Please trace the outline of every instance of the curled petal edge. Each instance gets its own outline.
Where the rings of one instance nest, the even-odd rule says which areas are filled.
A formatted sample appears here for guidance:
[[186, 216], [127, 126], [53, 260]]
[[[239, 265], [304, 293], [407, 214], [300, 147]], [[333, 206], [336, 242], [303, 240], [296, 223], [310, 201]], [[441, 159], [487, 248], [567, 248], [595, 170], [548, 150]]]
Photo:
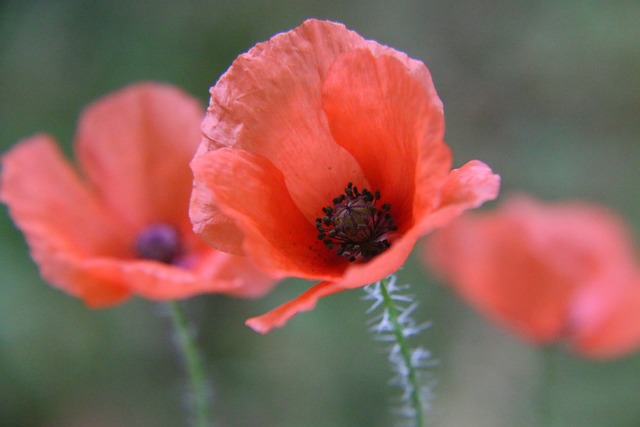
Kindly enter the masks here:
[[300, 312], [309, 311], [313, 309], [320, 298], [345, 290], [344, 287], [336, 283], [324, 281], [317, 284], [296, 298], [263, 315], [248, 319], [245, 324], [258, 333], [265, 334], [269, 332], [274, 328], [283, 326], [291, 318]]

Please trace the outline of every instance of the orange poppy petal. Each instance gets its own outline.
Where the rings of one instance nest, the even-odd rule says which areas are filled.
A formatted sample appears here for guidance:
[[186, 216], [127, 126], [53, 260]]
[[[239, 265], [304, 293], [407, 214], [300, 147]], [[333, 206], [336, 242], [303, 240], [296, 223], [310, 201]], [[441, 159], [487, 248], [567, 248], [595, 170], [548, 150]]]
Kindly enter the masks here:
[[92, 308], [104, 308], [118, 304], [132, 296], [131, 290], [122, 283], [119, 276], [96, 271], [83, 260], [72, 258], [65, 258], [64, 254], [53, 255], [44, 262], [36, 259], [45, 280], [56, 287], [70, 294], [83, 300], [86, 305]]
[[394, 239], [391, 247], [381, 254], [364, 263], [354, 263], [349, 265], [343, 277], [339, 282], [343, 288], [351, 288], [364, 286], [376, 282], [400, 269], [407, 259], [420, 236], [417, 229], [414, 228]]
[[136, 228], [154, 222], [165, 222], [179, 225], [187, 221], [186, 214], [191, 190], [192, 180], [188, 166], [200, 139], [200, 123], [204, 113], [203, 109], [195, 99], [172, 87], [154, 83], [145, 83], [134, 85], [107, 96], [89, 106], [80, 117], [76, 143], [78, 161], [85, 174], [111, 209]]
[[391, 248], [366, 263], [349, 263], [343, 276], [330, 282], [322, 282], [292, 301], [287, 303], [264, 315], [247, 321], [247, 325], [261, 333], [267, 333], [274, 327], [280, 327], [299, 312], [310, 310], [314, 307], [318, 299], [350, 288], [360, 287], [377, 281], [398, 270], [404, 263], [411, 252], [419, 236], [416, 229], [395, 240]]
[[518, 223], [518, 219], [504, 217], [499, 220], [476, 215], [464, 216], [427, 239], [426, 253], [430, 266], [438, 273], [471, 304], [494, 321], [535, 342], [548, 342], [557, 338], [564, 330], [565, 305], [572, 292], [571, 282], [554, 270], [544, 267], [544, 261], [523, 242], [532, 237], [532, 230]]
[[423, 233], [446, 224], [466, 210], [478, 207], [487, 201], [493, 200], [498, 196], [500, 185], [500, 176], [492, 172], [491, 168], [482, 162], [474, 160], [467, 163], [460, 168], [450, 171], [442, 191], [440, 206], [430, 216], [424, 216], [420, 227]]
[[[640, 348], [640, 280], [630, 281], [621, 289], [613, 289], [612, 283], [607, 283], [602, 286], [594, 286], [579, 296], [571, 307], [570, 319], [575, 327], [576, 337], [569, 337], [570, 343], [575, 350], [583, 355], [595, 358], [609, 358], [621, 356]], [[611, 301], [604, 309], [603, 306], [607, 301]]]
[[194, 267], [195, 273], [204, 278], [208, 278], [210, 283], [216, 282], [216, 292], [231, 296], [251, 298], [261, 297], [271, 290], [278, 282], [275, 278], [266, 275], [263, 271], [258, 269], [250, 258], [233, 255], [221, 252], [214, 253], [210, 252], [202, 258], [198, 265]]
[[224, 209], [224, 213], [235, 220], [237, 226], [245, 232], [243, 244], [244, 253], [252, 257], [257, 264], [266, 271], [276, 276], [291, 275], [309, 278], [334, 278], [340, 276], [348, 261], [328, 251], [322, 242], [317, 239], [318, 230], [302, 214], [289, 195], [282, 173], [267, 159], [259, 155], [236, 149], [222, 148], [204, 154], [194, 162], [194, 170], [204, 186], [211, 191], [213, 199]]
[[211, 149], [231, 146], [263, 156], [283, 173], [290, 197], [309, 222], [314, 222], [324, 206], [330, 205], [332, 199], [342, 193], [347, 183], [352, 182], [360, 188], [369, 186], [356, 160], [343, 148], [335, 143], [328, 128], [326, 117], [321, 108], [321, 94], [322, 82], [331, 64], [340, 55], [357, 45], [364, 45], [364, 41], [360, 36], [341, 25], [325, 21], [309, 20], [290, 32], [278, 35], [266, 42], [258, 44], [247, 53], [239, 56], [211, 90], [211, 102], [202, 127]]
[[250, 327], [257, 332], [264, 334], [268, 333], [271, 329], [282, 326], [292, 317], [301, 312], [312, 310], [319, 299], [343, 290], [345, 289], [336, 283], [326, 282], [321, 282], [308, 290], [295, 299], [286, 303], [271, 311], [263, 315], [246, 320], [246, 325]]
[[105, 305], [117, 302], [128, 296], [128, 291], [116, 282], [91, 276], [83, 267], [84, 260], [97, 255], [127, 256], [131, 253], [127, 236], [128, 228], [109, 213], [94, 194], [87, 189], [64, 158], [51, 137], [44, 135], [37, 135], [21, 142], [2, 157], [2, 168], [0, 197], [8, 206], [11, 217], [26, 237], [32, 256], [38, 265], [44, 279], [61, 289], [84, 300], [90, 305]]
[[385, 53], [375, 56], [371, 50], [362, 48], [353, 50], [340, 56], [331, 67], [324, 83], [322, 105], [327, 115], [332, 134], [336, 142], [345, 148], [357, 159], [372, 187], [381, 191], [383, 203], [391, 203], [395, 222], [401, 226], [411, 220], [414, 195], [416, 191], [416, 175], [420, 162], [429, 162], [429, 176], [421, 175], [420, 192], [436, 196], [450, 169], [449, 149], [443, 144], [444, 122], [442, 104], [435, 91], [428, 71], [422, 63], [408, 59], [405, 55]]
[[[496, 196], [500, 180], [486, 165], [475, 161], [450, 174], [451, 152], [443, 142], [444, 122], [442, 108], [425, 65], [401, 53], [372, 41], [366, 41], [340, 24], [310, 19], [297, 28], [258, 45], [237, 59], [211, 90], [211, 102], [202, 126], [205, 137], [192, 163], [196, 182], [192, 198], [191, 215], [195, 230], [215, 246], [239, 253], [239, 246], [263, 268], [278, 277], [294, 276], [331, 282], [334, 290], [366, 285], [388, 275], [403, 264], [420, 235], [447, 222], [464, 211]], [[314, 222], [350, 182], [361, 189], [381, 190], [381, 204], [390, 204], [392, 221], [377, 224], [369, 239], [388, 239], [392, 247], [368, 260], [369, 245], [388, 243], [359, 241], [366, 238], [337, 235], [343, 231], [325, 232]], [[283, 308], [286, 315], [276, 316], [280, 325], [297, 311]], [[352, 245], [354, 263], [336, 253], [347, 254]], [[327, 220], [326, 225], [350, 232], [347, 228]], [[223, 225], [232, 223], [232, 231], [222, 231]], [[335, 252], [329, 249], [333, 245], [343, 244]], [[328, 239], [325, 245], [317, 236]]]
[[185, 298], [203, 293], [217, 293], [243, 297], [258, 297], [269, 291], [275, 283], [274, 279], [267, 276], [255, 267], [248, 258], [235, 256], [217, 251], [210, 251], [204, 254], [191, 254], [190, 259], [184, 260], [185, 265], [168, 265], [152, 261], [138, 260], [123, 260], [99, 258], [91, 260], [87, 266], [93, 274], [99, 277], [117, 277], [133, 294], [154, 300], [169, 300]]
[[211, 190], [215, 184], [216, 176], [215, 171], [210, 164], [210, 158], [206, 154], [206, 148], [201, 144], [196, 155], [190, 164], [194, 177], [189, 213], [193, 229], [204, 241], [218, 250], [238, 255], [244, 255], [243, 243], [244, 233], [232, 220], [219, 209], [218, 202]]
[[640, 288], [634, 251], [623, 223], [604, 209], [583, 203], [545, 204], [522, 196], [511, 199], [495, 212], [464, 216], [427, 239], [425, 256], [428, 264], [460, 293], [463, 298], [488, 317], [536, 343], [566, 340], [580, 353], [594, 357], [610, 357], [622, 354], [640, 346]]

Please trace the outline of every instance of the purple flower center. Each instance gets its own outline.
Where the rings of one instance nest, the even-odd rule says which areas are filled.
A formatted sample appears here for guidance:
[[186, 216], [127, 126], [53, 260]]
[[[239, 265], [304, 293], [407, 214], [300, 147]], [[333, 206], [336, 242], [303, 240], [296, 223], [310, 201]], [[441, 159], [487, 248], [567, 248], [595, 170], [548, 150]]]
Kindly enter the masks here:
[[338, 255], [348, 257], [349, 261], [353, 262], [358, 258], [367, 260], [381, 253], [390, 247], [390, 243], [386, 238], [389, 232], [397, 230], [389, 211], [391, 207], [388, 203], [379, 208], [375, 205], [380, 198], [380, 191], [376, 190], [374, 194], [364, 188], [361, 193], [352, 183], [348, 183], [344, 193], [333, 199], [333, 207], [329, 206], [323, 208], [324, 216], [316, 219], [316, 227], [319, 232], [318, 237], [331, 251], [335, 248]]
[[135, 243], [135, 252], [139, 258], [161, 262], [167, 264], [175, 263], [176, 259], [182, 254], [183, 248], [178, 230], [172, 225], [160, 223], [148, 226], [141, 231], [137, 237]]

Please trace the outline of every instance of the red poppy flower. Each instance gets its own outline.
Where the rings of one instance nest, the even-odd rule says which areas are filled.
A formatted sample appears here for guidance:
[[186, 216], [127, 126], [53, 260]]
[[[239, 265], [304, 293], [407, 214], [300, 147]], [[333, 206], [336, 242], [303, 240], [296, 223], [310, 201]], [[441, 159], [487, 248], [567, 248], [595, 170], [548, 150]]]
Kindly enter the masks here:
[[584, 203], [545, 204], [520, 195], [508, 201], [496, 212], [465, 215], [427, 238], [424, 255], [427, 263], [468, 302], [491, 319], [506, 326], [523, 337], [536, 343], [547, 343], [557, 340], [565, 340], [578, 352], [595, 357], [608, 357], [622, 354], [640, 345], [640, 275], [629, 231], [619, 218], [602, 208]]
[[200, 138], [199, 126], [204, 112], [196, 100], [169, 86], [148, 83], [133, 86], [106, 97], [87, 108], [81, 116], [75, 144], [80, 176], [64, 158], [51, 136], [41, 134], [26, 139], [2, 156], [0, 199], [8, 205], [10, 214], [25, 236], [43, 277], [57, 288], [82, 299], [90, 306], [97, 307], [115, 304], [132, 295], [138, 295], [157, 300], [177, 299], [205, 292], [217, 292], [242, 296], [254, 296], [266, 292], [274, 282], [258, 271], [247, 259], [216, 251], [200, 241], [191, 229], [188, 212], [192, 178], [188, 165]]
[[239, 57], [211, 90], [210, 104], [203, 125], [204, 138], [192, 163], [195, 181], [190, 215], [196, 231], [218, 249], [251, 256], [261, 268], [278, 277], [292, 276], [323, 281], [301, 296], [264, 316], [249, 320], [248, 325], [261, 333], [283, 324], [298, 311], [311, 309], [320, 297], [376, 281], [397, 270], [405, 261], [419, 236], [465, 211], [497, 196], [499, 178], [484, 164], [475, 160], [452, 172], [450, 150], [443, 140], [444, 124], [443, 109], [425, 65], [393, 49], [365, 39], [338, 23], [310, 20], [291, 31], [276, 36]]

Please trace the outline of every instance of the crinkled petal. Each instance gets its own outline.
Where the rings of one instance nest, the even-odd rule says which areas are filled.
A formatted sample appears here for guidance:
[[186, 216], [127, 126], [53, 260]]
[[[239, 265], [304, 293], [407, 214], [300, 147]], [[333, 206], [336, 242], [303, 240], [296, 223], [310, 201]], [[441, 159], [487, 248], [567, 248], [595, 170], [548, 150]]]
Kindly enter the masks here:
[[252, 257], [259, 266], [269, 273], [276, 276], [294, 275], [310, 278], [335, 278], [340, 276], [347, 263], [346, 259], [342, 258], [327, 250], [323, 243], [317, 239], [318, 230], [302, 214], [289, 195], [282, 173], [265, 157], [237, 149], [222, 148], [204, 154], [192, 163], [196, 179], [211, 191], [214, 201], [245, 233], [243, 244], [244, 253]]
[[194, 179], [191, 196], [189, 213], [194, 232], [198, 234], [205, 242], [219, 250], [237, 255], [244, 255], [243, 245], [244, 233], [231, 218], [222, 212], [219, 207], [213, 191], [216, 182], [213, 167], [210, 163], [210, 158], [206, 155], [207, 149], [202, 145], [198, 147], [198, 152], [191, 163]]
[[192, 181], [188, 166], [201, 137], [200, 126], [204, 111], [196, 100], [173, 87], [154, 83], [143, 83], [134, 85], [107, 96], [89, 106], [81, 115], [76, 140], [76, 150], [80, 166], [100, 195], [112, 210], [136, 228], [154, 222], [171, 223], [178, 226], [188, 221], [187, 214]]
[[325, 21], [309, 20], [290, 32], [277, 35], [267, 42], [258, 44], [247, 53], [239, 56], [211, 90], [211, 101], [202, 129], [206, 138], [202, 143], [212, 149], [231, 146], [258, 154], [266, 158], [283, 173], [287, 189], [293, 201], [310, 223], [321, 213], [321, 208], [330, 204], [332, 199], [340, 194], [349, 181], [360, 187], [368, 187], [368, 183], [355, 159], [343, 148], [333, 141], [321, 103], [322, 83], [330, 66], [339, 55], [366, 42], [360, 36], [339, 24]]
[[8, 205], [10, 214], [16, 224], [24, 233], [34, 259], [39, 266], [44, 279], [59, 288], [86, 301], [89, 305], [98, 306], [113, 304], [127, 297], [130, 293], [121, 283], [111, 277], [98, 277], [85, 270], [84, 261], [97, 255], [119, 257], [131, 256], [131, 250], [127, 236], [131, 230], [108, 211], [96, 195], [82, 183], [73, 169], [64, 158], [51, 137], [38, 135], [21, 142], [2, 157], [2, 169], [0, 195], [2, 201]]
[[312, 310], [319, 299], [340, 291], [345, 289], [337, 284], [329, 282], [321, 282], [308, 290], [295, 299], [286, 303], [271, 311], [263, 315], [246, 320], [247, 325], [257, 332], [264, 334], [268, 333], [271, 329], [282, 326], [292, 317], [301, 312]]
[[[363, 38], [340, 25], [325, 21], [309, 20], [297, 28], [258, 45], [237, 59], [211, 90], [211, 101], [202, 128], [205, 137], [192, 163], [196, 183], [192, 197], [191, 216], [195, 230], [216, 247], [251, 256], [266, 271], [279, 277], [292, 276], [326, 281], [334, 292], [375, 282], [398, 269], [405, 261], [419, 237], [433, 228], [444, 224], [462, 212], [496, 196], [500, 179], [478, 161], [451, 173], [451, 151], [443, 142], [444, 124], [442, 108], [426, 66], [402, 53]], [[392, 243], [389, 249], [369, 260], [360, 260], [350, 263], [319, 241], [315, 221], [348, 184], [382, 193], [380, 203], [390, 204], [395, 227], [385, 237]], [[298, 311], [286, 309], [277, 322], [282, 323]], [[235, 224], [227, 233], [221, 229], [231, 223]]]
[[[376, 56], [369, 48], [360, 48], [341, 55], [331, 67], [323, 86], [323, 108], [327, 115], [334, 140], [355, 157], [371, 185], [370, 190], [381, 190], [383, 203], [390, 203], [395, 222], [403, 229], [411, 226], [413, 204], [416, 193], [420, 197], [431, 196], [431, 208], [439, 204], [439, 191], [447, 176], [451, 163], [449, 149], [443, 144], [444, 122], [442, 104], [435, 91], [428, 71], [424, 65], [390, 49]], [[421, 173], [417, 181], [418, 169]]]

